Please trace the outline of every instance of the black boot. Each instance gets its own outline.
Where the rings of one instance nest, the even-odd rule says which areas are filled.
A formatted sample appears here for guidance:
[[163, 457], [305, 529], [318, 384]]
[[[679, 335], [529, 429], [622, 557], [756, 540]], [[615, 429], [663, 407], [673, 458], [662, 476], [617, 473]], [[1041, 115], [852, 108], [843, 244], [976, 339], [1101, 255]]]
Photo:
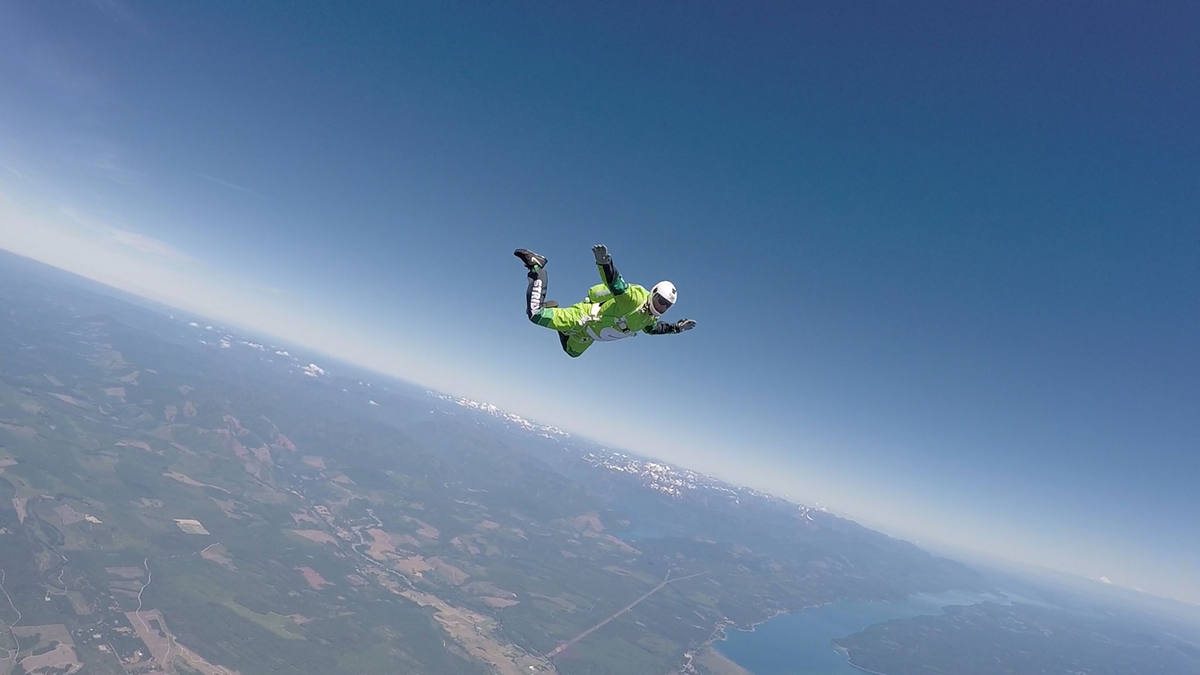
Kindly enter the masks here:
[[526, 249], [518, 249], [514, 251], [514, 255], [520, 259], [527, 268], [532, 271], [536, 268], [544, 268], [548, 261], [545, 257]]

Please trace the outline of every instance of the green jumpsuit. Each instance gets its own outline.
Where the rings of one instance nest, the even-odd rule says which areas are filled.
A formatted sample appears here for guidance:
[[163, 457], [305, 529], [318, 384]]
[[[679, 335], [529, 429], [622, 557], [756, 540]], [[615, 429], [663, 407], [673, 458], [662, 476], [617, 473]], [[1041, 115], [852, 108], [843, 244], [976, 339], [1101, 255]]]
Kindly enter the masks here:
[[651, 334], [665, 334], [681, 332], [676, 324], [659, 321], [650, 309], [650, 293], [644, 286], [627, 284], [611, 263], [597, 265], [603, 282], [591, 288], [585, 300], [565, 308], [543, 306], [547, 277], [543, 268], [530, 270], [527, 297], [527, 314], [532, 323], [558, 331], [563, 350], [571, 357], [578, 357], [596, 341], [611, 341], [635, 336], [640, 332]]

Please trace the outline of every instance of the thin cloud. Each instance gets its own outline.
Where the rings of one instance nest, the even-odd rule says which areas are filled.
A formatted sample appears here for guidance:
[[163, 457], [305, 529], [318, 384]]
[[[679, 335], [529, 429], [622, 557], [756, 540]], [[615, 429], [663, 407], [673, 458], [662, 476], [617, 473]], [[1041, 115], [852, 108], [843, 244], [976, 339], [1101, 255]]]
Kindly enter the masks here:
[[266, 201], [265, 197], [253, 190], [237, 184], [233, 183], [205, 174], [197, 172], [192, 172], [195, 176], [202, 179], [227, 188], [236, 191], [246, 194], [261, 200]]
[[24, 178], [23, 174], [16, 169], [4, 163], [0, 163], [0, 167], [4, 168], [15, 175], [19, 178], [23, 179]]
[[86, 162], [85, 164], [93, 169], [97, 170], [102, 176], [116, 183], [127, 186], [137, 186], [141, 184], [146, 175], [145, 173], [127, 168], [107, 159], [103, 159], [98, 161]]
[[149, 174], [130, 167], [137, 163], [130, 158], [133, 154], [126, 147], [105, 138], [82, 134], [80, 135], [69, 135], [56, 141], [56, 153], [61, 160], [124, 186], [139, 186], [146, 182]]
[[71, 207], [60, 207], [60, 213], [80, 228], [86, 235], [105, 243], [114, 243], [130, 252], [152, 259], [173, 263], [192, 262], [192, 258], [172, 245], [157, 239], [126, 229], [106, 224], [81, 214]]
[[188, 256], [169, 244], [150, 237], [126, 230], [111, 228], [109, 234], [112, 240], [118, 243], [144, 254], [176, 261], [191, 260]]

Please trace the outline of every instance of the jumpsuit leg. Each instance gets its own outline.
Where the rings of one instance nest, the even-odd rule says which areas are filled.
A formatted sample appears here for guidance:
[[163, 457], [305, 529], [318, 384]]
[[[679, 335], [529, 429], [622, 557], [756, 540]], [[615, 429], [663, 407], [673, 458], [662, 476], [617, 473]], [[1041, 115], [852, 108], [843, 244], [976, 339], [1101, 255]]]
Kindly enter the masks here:
[[560, 341], [563, 349], [571, 358], [576, 358], [583, 354], [594, 341], [585, 334], [581, 332], [574, 334], [560, 333]]
[[564, 351], [573, 358], [580, 356], [592, 343], [592, 339], [578, 330], [581, 326], [583, 317], [590, 312], [591, 304], [584, 302], [565, 308], [545, 307], [545, 299], [548, 282], [546, 271], [540, 268], [529, 271], [526, 298], [526, 306], [527, 316], [532, 323], [558, 331], [561, 345]]
[[526, 298], [526, 304], [527, 316], [532, 322], [540, 324], [537, 317], [543, 309], [548, 279], [545, 269], [541, 267], [529, 270]]

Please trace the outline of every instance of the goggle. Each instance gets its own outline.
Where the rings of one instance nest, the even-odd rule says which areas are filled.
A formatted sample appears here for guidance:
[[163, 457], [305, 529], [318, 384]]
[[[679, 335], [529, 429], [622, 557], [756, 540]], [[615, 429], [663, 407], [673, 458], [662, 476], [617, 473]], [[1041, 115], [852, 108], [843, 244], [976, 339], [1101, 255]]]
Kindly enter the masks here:
[[651, 300], [654, 311], [658, 314], [663, 314], [671, 307], [672, 303], [662, 296], [657, 294], [653, 294]]

